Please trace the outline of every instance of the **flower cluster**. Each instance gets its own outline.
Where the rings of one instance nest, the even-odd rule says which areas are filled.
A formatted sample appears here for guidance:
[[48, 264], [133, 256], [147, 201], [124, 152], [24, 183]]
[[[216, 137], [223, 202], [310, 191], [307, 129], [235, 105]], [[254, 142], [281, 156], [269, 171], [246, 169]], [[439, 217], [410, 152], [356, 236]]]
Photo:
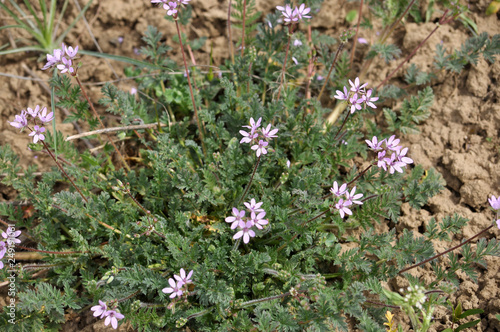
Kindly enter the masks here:
[[307, 15], [307, 14], [312, 10], [304, 5], [306, 4], [301, 4], [300, 6], [296, 7], [293, 10], [292, 8], [288, 3], [284, 6], [286, 7], [280, 6], [275, 7], [281, 12], [285, 22], [290, 23], [297, 22], [305, 18], [311, 18], [311, 16]]
[[336, 91], [337, 95], [334, 96], [335, 98], [340, 100], [347, 101], [352, 115], [356, 110], [360, 110], [368, 106], [375, 109], [376, 107], [373, 102], [378, 100], [380, 97], [372, 97], [373, 92], [370, 88], [367, 92], [366, 89], [367, 83], [361, 85], [358, 76], [353, 83], [350, 79], [349, 81], [350, 89], [344, 86], [343, 92], [339, 90]]
[[168, 282], [169, 282], [170, 287], [167, 287], [163, 289], [162, 290], [163, 293], [170, 294], [170, 298], [180, 297], [184, 293], [183, 286], [189, 284], [187, 283], [192, 283], [192, 282], [191, 278], [193, 274], [193, 270], [192, 270], [186, 275], [185, 269], [181, 268], [180, 271], [180, 276], [178, 275], [174, 275], [175, 281], [173, 278], [169, 278]]
[[250, 129], [250, 132], [240, 130], [240, 134], [244, 136], [241, 140], [239, 144], [246, 143], [254, 143], [255, 145], [251, 146], [251, 149], [256, 151], [256, 156], [259, 157], [263, 154], [267, 154], [267, 147], [271, 139], [277, 137], [276, 133], [279, 131], [276, 128], [271, 130], [271, 124], [268, 124], [267, 127], [259, 129], [261, 124], [262, 118], [258, 118], [257, 122], [251, 117], [249, 126], [242, 126]]
[[338, 198], [344, 195], [344, 198], [340, 198], [335, 205], [330, 205], [337, 210], [343, 219], [346, 215], [352, 215], [352, 212], [349, 207], [353, 204], [361, 205], [364, 203], [360, 200], [363, 196], [363, 194], [356, 194], [356, 186], [349, 192], [346, 182], [339, 187], [338, 183], [335, 180], [331, 189], [330, 187], [330, 192]]
[[[377, 158], [377, 166], [384, 169], [386, 172], [388, 168], [391, 175], [396, 171], [400, 173], [404, 173], [402, 167], [406, 167], [408, 164], [412, 164], [413, 160], [406, 156], [409, 148], [402, 148], [402, 146], [398, 146], [400, 140], [395, 138], [395, 134], [388, 139], [384, 139], [378, 142], [378, 138], [374, 136], [371, 141], [365, 140], [369, 147], [374, 151], [378, 153]], [[385, 148], [381, 146], [385, 142]]]
[[[15, 115], [14, 121], [8, 123], [14, 127], [22, 130], [26, 127], [31, 130], [31, 133], [28, 135], [33, 137], [33, 142], [35, 143], [45, 140], [45, 135], [43, 134], [46, 130], [45, 128], [39, 125], [45, 123], [53, 121], [54, 116], [53, 112], [47, 113], [47, 108], [43, 107], [41, 110], [39, 105], [36, 105], [35, 109], [27, 108], [27, 110], [22, 110], [20, 115]], [[28, 115], [30, 115], [33, 122], [33, 129], [28, 126]]]
[[[425, 289], [422, 288], [417, 285], [413, 286], [409, 286], [407, 289], [408, 293], [404, 296], [404, 301], [408, 303], [409, 305], [414, 306], [421, 310], [423, 309], [422, 305], [424, 304], [427, 298], [425, 294]], [[404, 289], [400, 289], [400, 292], [404, 292]]]
[[151, 3], [158, 3], [163, 4], [163, 8], [167, 11], [167, 15], [169, 16], [173, 16], [175, 18], [177, 17], [178, 9], [179, 9], [181, 5], [186, 5], [188, 4], [190, 0], [176, 0], [172, 1], [166, 0], [151, 0]]
[[250, 218], [245, 218], [245, 210], [238, 210], [237, 208], [233, 207], [232, 211], [233, 215], [224, 219], [227, 223], [231, 223], [231, 229], [234, 229], [238, 227], [239, 231], [233, 236], [233, 239], [238, 239], [243, 237], [243, 243], [248, 243], [251, 237], [255, 237], [255, 233], [252, 229], [254, 226], [259, 229], [263, 229], [263, 227], [269, 223], [267, 219], [263, 219], [267, 213], [261, 207], [263, 202], [257, 203], [255, 199], [251, 199], [249, 203], [247, 202], [244, 203], [250, 214]]
[[66, 47], [63, 42], [61, 49], [55, 49], [52, 54], [47, 54], [47, 62], [42, 70], [48, 69], [54, 66], [61, 71], [62, 74], [67, 72], [74, 76], [76, 73], [76, 67], [74, 67], [73, 62], [77, 55], [78, 49], [78, 45], [74, 48], [70, 46]]
[[106, 303], [100, 300], [99, 301], [99, 305], [98, 305], [91, 307], [91, 311], [94, 311], [93, 316], [96, 317], [100, 316], [99, 318], [101, 319], [105, 317], [105, 325], [108, 326], [111, 322], [111, 326], [114, 328], [112, 329], [117, 329], [118, 325], [118, 320], [122, 320], [125, 316], [119, 312], [116, 311], [116, 306], [113, 310], [108, 310], [107, 305]]

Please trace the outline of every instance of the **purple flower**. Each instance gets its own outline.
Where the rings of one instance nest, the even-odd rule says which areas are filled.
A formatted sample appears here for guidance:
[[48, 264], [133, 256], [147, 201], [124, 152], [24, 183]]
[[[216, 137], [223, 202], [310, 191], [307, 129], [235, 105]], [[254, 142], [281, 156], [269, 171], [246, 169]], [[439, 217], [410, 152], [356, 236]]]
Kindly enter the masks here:
[[192, 279], [191, 281], [190, 279], [193, 273], [193, 270], [190, 271], [187, 276], [185, 271], [182, 267], [180, 270], [180, 276], [178, 275], [174, 275], [174, 277], [178, 282], [181, 286], [185, 284], [192, 283]]
[[372, 89], [368, 90], [364, 96], [362, 97], [365, 104], [366, 105], [372, 108], [377, 108], [373, 102], [374, 101], [376, 101], [380, 98], [378, 97], [370, 97], [372, 93]]
[[0, 258], [1, 260], [4, 256], [7, 250], [6, 243], [4, 241], [0, 241]]
[[382, 150], [382, 145], [384, 141], [385, 140], [378, 142], [378, 138], [375, 136], [373, 136], [372, 141], [366, 140], [365, 141], [368, 145], [373, 151], [377, 151]]
[[360, 104], [364, 103], [363, 102], [363, 98], [362, 97], [358, 99], [357, 93], [354, 93], [352, 97], [349, 100], [350, 105], [351, 103], [351, 114], [352, 114], [357, 110], [361, 110], [362, 108]]
[[167, 9], [167, 15], [172, 16], [178, 12], [177, 10], [177, 6], [178, 6], [177, 2], [167, 2], [169, 3], [164, 3], [163, 7], [166, 11]]
[[296, 39], [295, 39], [293, 43], [294, 46], [299, 47], [297, 46], [301, 46], [303, 45], [301, 41], [302, 40]]
[[258, 145], [255, 145], [251, 147], [252, 150], [256, 150], [256, 156], [259, 157], [260, 157], [261, 154], [267, 154], [267, 152], [266, 147], [268, 146], [268, 142], [262, 141], [264, 140], [259, 140], [259, 141]]
[[33, 136], [33, 142], [36, 143], [40, 140], [41, 141], [45, 140], [45, 137], [43, 133], [46, 129], [37, 125], [35, 125], [33, 130], [29, 135], [29, 136]]
[[319, 81], [323, 80], [325, 78], [323, 76], [319, 75], [318, 75], [316, 79]]
[[105, 326], [108, 326], [111, 322], [113, 329], [117, 329], [118, 325], [118, 320], [120, 320], [124, 318], [124, 315], [114, 310], [110, 310], [105, 312], [106, 319], [105, 320]]
[[[39, 116], [40, 121], [44, 123], [52, 121], [54, 118], [54, 114], [55, 113], [51, 112], [47, 115], [47, 109], [45, 106], [41, 111], [38, 116]], [[38, 108], [38, 105], [37, 106]]]
[[6, 239], [7, 245], [12, 246], [12, 245], [21, 243], [21, 239], [16, 238], [20, 236], [21, 232], [20, 230], [16, 231], [11, 231], [7, 230], [7, 234], [6, 232], [2, 232], [1, 236], [5, 239]]
[[386, 154], [386, 153], [385, 149], [384, 151], [378, 152], [377, 161], [377, 167], [382, 168], [386, 171], [387, 171], [387, 164], [385, 160], [387, 158], [384, 158]]
[[270, 139], [278, 137], [275, 135], [278, 131], [280, 129], [275, 129], [271, 130], [271, 124], [267, 124], [269, 125], [267, 127], [262, 129], [262, 135], [263, 135], [265, 139]]
[[[255, 199], [251, 198], [250, 203], [244, 202], [244, 204], [251, 213], [255, 212], [256, 213], [260, 212], [264, 212], [264, 210], [260, 208], [262, 206], [263, 202], [261, 202], [257, 203]], [[243, 213], [244, 215], [244, 212]]]
[[287, 160], [286, 164], [288, 169], [289, 167], [290, 169], [290, 160]]
[[299, 64], [298, 60], [294, 57], [292, 57], [292, 61], [297, 65]]
[[500, 195], [497, 199], [493, 194], [492, 197], [488, 199], [488, 201], [493, 209], [495, 210], [499, 210], [500, 208]]
[[295, 9], [293, 11], [289, 4], [286, 4], [285, 7], [281, 6], [277, 6], [276, 8], [280, 11], [281, 11], [285, 22], [297, 22], [299, 19], [298, 14]]
[[360, 82], [359, 77], [356, 77], [354, 84], [350, 79], [349, 81], [349, 85], [350, 83], [351, 87], [350, 91], [354, 91], [352, 92], [357, 93], [359, 92], [364, 93], [364, 88], [366, 87], [367, 83], [364, 84], [360, 86]]
[[297, 6], [295, 10], [297, 12], [298, 16], [299, 19], [310, 18], [312, 17], [307, 15], [310, 11], [311, 9], [307, 7], [305, 7], [305, 4], [301, 4], [298, 8]]
[[250, 239], [250, 237], [255, 237], [255, 232], [250, 228], [254, 225], [249, 221], [247, 222], [241, 222], [239, 226], [241, 230], [236, 233], [233, 237], [233, 239], [238, 239], [242, 237], [243, 237], [243, 241], [244, 243], [248, 243]]
[[367, 40], [364, 38], [360, 37], [359, 39], [358, 37], [358, 42], [361, 44], [368, 44]]
[[348, 190], [346, 193], [346, 201], [350, 202], [352, 205], [352, 203], [360, 205], [364, 204], [362, 203], [364, 202], [358, 200], [363, 197], [363, 194], [355, 194], [356, 190], [356, 187], [354, 187], [349, 194]]
[[253, 140], [258, 138], [258, 133], [246, 132], [242, 130], [239, 130], [240, 134], [244, 136], [240, 141], [240, 144], [245, 143], [251, 143]]
[[334, 96], [334, 98], [341, 100], [349, 101], [349, 93], [346, 87], [344, 85], [344, 92], [340, 91], [341, 90], [336, 90], [337, 95]]
[[105, 314], [107, 311], [107, 307], [106, 303], [100, 300], [99, 301], [99, 305], [98, 305], [91, 307], [91, 311], [94, 311], [93, 316], [96, 317], [100, 316], [101, 320], [104, 316], [105, 318]]
[[248, 126], [242, 126], [249, 129], [250, 129], [251, 133], [253, 133], [259, 128], [261, 124], [262, 118], [260, 117], [257, 121], [257, 122], [252, 118], [250, 118], [250, 125]]
[[51, 67], [60, 62], [64, 54], [62, 49], [56, 49], [53, 51], [53, 55], [49, 54], [47, 54], [47, 62], [43, 68], [41, 69], [44, 70], [45, 70]]
[[340, 187], [339, 189], [338, 184], [335, 180], [332, 187], [330, 190], [335, 196], [339, 197], [345, 193], [346, 193], [347, 189], [347, 184], [343, 183]]
[[405, 164], [405, 168], [406, 166], [406, 165], [414, 163], [412, 162], [414, 161], [410, 158], [405, 156], [408, 150], [408, 148], [403, 148], [397, 155], [398, 161]]
[[[495, 222], [497, 223], [497, 226], [500, 230], [500, 219], [499, 219]], [[1, 267], [0, 266], [0, 268], [1, 268]]]
[[38, 116], [40, 110], [40, 106], [38, 105], [36, 105], [35, 109], [32, 109], [28, 107], [27, 109], [27, 113], [31, 115], [34, 119], [35, 118]]
[[28, 122], [27, 121], [26, 114], [27, 114], [25, 110], [22, 110], [20, 115], [15, 115], [15, 117], [14, 121], [10, 122], [9, 122], [11, 126], [14, 126], [15, 128], [22, 129], [27, 126]]
[[243, 218], [245, 214], [245, 211], [243, 210], [240, 211], [234, 207], [233, 207], [232, 211], [233, 215], [233, 217], [227, 217], [225, 218], [225, 222], [230, 223], [232, 223], [231, 228], [231, 229], [235, 229], [240, 224], [238, 223], [243, 222]]
[[168, 281], [171, 287], [169, 287], [162, 289], [162, 292], [165, 293], [171, 293], [170, 298], [175, 298], [176, 296], [180, 297], [183, 293], [183, 291], [181, 289], [183, 285], [183, 283], [181, 282], [176, 283], [174, 279], [170, 277]]
[[56, 67], [63, 73], [69, 72], [70, 74], [74, 73], [74, 69], [72, 66], [72, 60], [65, 57], [63, 57], [61, 61], [62, 63], [57, 65]]
[[343, 199], [340, 199], [338, 203], [334, 206], [338, 210], [341, 217], [342, 218], [344, 218], [345, 214], [350, 215], [352, 215], [352, 211], [348, 208], [352, 203], [348, 201], [344, 201]]
[[386, 148], [393, 151], [399, 151], [401, 148], [401, 146], [398, 146], [400, 139], [396, 139], [394, 134], [387, 140], [386, 141]]
[[256, 213], [252, 212], [251, 215], [251, 217], [249, 221], [252, 225], [253, 226], [257, 227], [258, 229], [262, 229], [264, 225], [268, 224], [268, 220], [262, 219], [265, 217], [266, 213], [267, 212], [262, 212], [257, 215]]
[[388, 167], [389, 165], [389, 173], [392, 174], [396, 171], [400, 173], [403, 173], [402, 167], [404, 167], [407, 165], [403, 162], [398, 161], [398, 159], [396, 153], [393, 153], [390, 158], [386, 158], [384, 159], [387, 165]]
[[77, 45], [73, 50], [73, 47], [69, 46], [70, 47], [65, 46], [63, 42], [62, 47], [67, 55], [72, 59], [74, 59], [76, 57], [78, 50], [79, 46]]

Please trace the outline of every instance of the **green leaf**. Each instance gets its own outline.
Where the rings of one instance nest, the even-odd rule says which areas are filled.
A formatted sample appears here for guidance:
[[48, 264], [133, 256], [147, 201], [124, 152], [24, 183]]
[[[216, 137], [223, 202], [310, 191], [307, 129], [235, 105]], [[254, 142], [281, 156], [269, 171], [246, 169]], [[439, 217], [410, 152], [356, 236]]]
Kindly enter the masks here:
[[348, 12], [346, 16], [346, 21], [350, 23], [354, 21], [356, 19], [358, 12], [358, 10], [352, 10]]

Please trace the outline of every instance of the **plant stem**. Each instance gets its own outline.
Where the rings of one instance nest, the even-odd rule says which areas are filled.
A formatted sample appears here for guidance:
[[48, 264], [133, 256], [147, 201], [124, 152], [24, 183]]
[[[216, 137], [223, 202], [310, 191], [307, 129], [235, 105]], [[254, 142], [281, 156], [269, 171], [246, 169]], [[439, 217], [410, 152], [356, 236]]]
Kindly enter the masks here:
[[338, 57], [345, 44], [345, 42], [341, 42], [338, 48], [333, 61], [323, 85], [317, 98], [319, 101], [321, 97], [327, 84], [332, 72], [334, 67], [335, 67]]
[[[240, 306], [239, 304], [239, 308], [241, 308], [252, 305], [264, 302], [282, 298], [286, 297], [290, 295], [290, 292], [287, 292], [282, 294], [274, 296], [252, 300], [245, 302], [243, 302]], [[300, 291], [303, 292], [305, 291]]]
[[249, 188], [250, 188], [254, 177], [258, 166], [260, 162], [262, 154], [258, 158], [253, 170], [253, 172], [251, 176], [251, 178], [243, 194], [238, 203], [239, 206], [243, 200], [248, 192]]
[[457, 17], [458, 15], [453, 16], [447, 20], [445, 20], [447, 14], [449, 10], [447, 9], [444, 13], [442, 17], [440, 18], [439, 22], [436, 26], [424, 40], [398, 65], [398, 67], [391, 72], [376, 88], [377, 90], [387, 82], [405, 63], [410, 60], [417, 51], [417, 50], [421, 48], [434, 33], [438, 30], [440, 26], [448, 23]]
[[26, 247], [16, 244], [16, 247], [21, 248], [21, 249], [30, 251], [44, 253], [48, 254], [63, 255], [76, 254], [89, 253], [89, 251], [71, 251], [63, 252], [53, 251], [49, 251], [31, 248]]
[[281, 88], [284, 83], [285, 79], [285, 74], [287, 59], [288, 56], [290, 43], [292, 34], [293, 34], [293, 27], [291, 24], [289, 27], [289, 33], [288, 40], [286, 48], [284, 61], [282, 69], [282, 73], [280, 83], [278, 88], [278, 92], [276, 100], [277, 102], [280, 98]]
[[130, 295], [123, 298], [117, 300], [116, 303], [120, 303], [125, 301], [137, 295], [142, 291], [140, 290], [137, 291], [131, 294]]
[[183, 60], [189, 87], [191, 99], [193, 106], [194, 113], [198, 128], [199, 132], [199, 136], [204, 154], [206, 154], [206, 150], [203, 135], [202, 127], [199, 120], [198, 113], [191, 82], [187, 63], [183, 44], [177, 17], [175, 17], [175, 22], [178, 36], [181, 49], [181, 52]]
[[[94, 107], [93, 104], [87, 94], [85, 89], [84, 89], [82, 84], [78, 77], [79, 76], [74, 76], [83, 94], [95, 116], [98, 120], [102, 128], [105, 129], [105, 127]], [[130, 171], [130, 168], [126, 162], [125, 159], [111, 138], [107, 133], [106, 135], [109, 141], [112, 145], [114, 149], [117, 153], [119, 156], [124, 166], [127, 170], [128, 171]]]
[[[306, 224], [315, 220], [321, 217], [327, 213], [329, 211], [327, 210], [314, 217], [311, 219], [304, 221], [300, 226], [300, 228], [303, 228], [305, 225]], [[283, 249], [290, 243], [295, 239], [297, 238], [298, 234], [297, 232], [289, 241], [277, 249], [277, 252], [279, 252]]]
[[355, 50], [356, 50], [357, 40], [359, 32], [360, 23], [362, 15], [362, 11], [364, 0], [361, 0], [358, 14], [358, 20], [356, 28], [356, 31], [353, 43], [353, 46], [351, 51], [350, 62], [349, 68], [352, 70], [352, 66], [354, 58]]
[[232, 40], [231, 21], [231, 16], [232, 0], [229, 0], [228, 3], [228, 12], [227, 25], [228, 37], [228, 41], [231, 58], [232, 63], [234, 66], [235, 62], [234, 53], [234, 49]]
[[244, 54], [245, 42], [245, 32], [246, 14], [246, 8], [247, 0], [243, 0], [243, 4], [242, 23], [242, 33], [241, 52], [241, 56], [243, 59]]
[[481, 235], [493, 227], [495, 225], [490, 225], [490, 226], [463, 242], [443, 252], [423, 261], [419, 263], [406, 268], [399, 271], [398, 274], [401, 274], [414, 268], [418, 267], [427, 263], [435, 259], [452, 251], [468, 243], [474, 239]]
[[65, 171], [62, 166], [57, 160], [53, 154], [48, 147], [46, 143], [42, 140], [41, 141], [44, 146], [46, 150], [52, 158], [58, 167], [64, 175], [71, 183], [73, 186], [78, 192], [82, 198], [87, 204], [88, 202], [88, 200], [87, 199], [80, 190], [79, 188], [73, 181]]
[[415, 1], [416, 0], [412, 0], [410, 4], [407, 7], [404, 12], [391, 26], [387, 33], [386, 33], [381, 36], [381, 43], [383, 44], [392, 33], [396, 27], [399, 22], [404, 18], [413, 5]]
[[350, 111], [349, 111], [342, 124], [335, 136], [334, 139], [335, 141], [346, 123], [351, 113]]
[[211, 311], [209, 310], [211, 309], [206, 309], [204, 310], [203, 310], [197, 313], [191, 315], [185, 318], [187, 319], [185, 320], [189, 320], [193, 318], [199, 317]]

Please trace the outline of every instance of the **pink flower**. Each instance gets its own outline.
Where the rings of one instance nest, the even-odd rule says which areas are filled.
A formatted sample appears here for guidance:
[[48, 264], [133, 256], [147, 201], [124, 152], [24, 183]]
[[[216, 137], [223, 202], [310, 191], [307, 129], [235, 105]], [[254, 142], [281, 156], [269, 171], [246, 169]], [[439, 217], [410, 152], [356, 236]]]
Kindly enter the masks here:
[[[45, 106], [41, 111], [38, 116], [39, 116], [40, 121], [44, 123], [52, 121], [54, 118], [54, 114], [55, 113], [51, 112], [47, 115], [47, 109]], [[38, 105], [37, 106], [38, 108]]]
[[297, 22], [299, 19], [298, 14], [295, 9], [293, 11], [289, 4], [286, 4], [285, 7], [281, 6], [277, 6], [276, 8], [280, 11], [281, 11], [285, 22]]
[[378, 138], [375, 136], [373, 136], [372, 141], [366, 140], [365, 141], [368, 145], [373, 151], [377, 151], [382, 150], [382, 143], [385, 141], [383, 140], [379, 142], [378, 143]]
[[280, 129], [275, 129], [271, 130], [271, 124], [268, 124], [268, 126], [266, 128], [262, 129], [262, 134], [265, 139], [270, 139], [278, 137], [275, 135], [278, 131]]
[[500, 195], [497, 199], [493, 194], [492, 197], [488, 199], [488, 201], [493, 209], [495, 210], [499, 210], [500, 208]]
[[238, 227], [239, 223], [243, 221], [242, 217], [243, 218], [245, 214], [245, 211], [243, 210], [240, 211], [234, 207], [233, 207], [232, 211], [233, 215], [233, 217], [229, 217], [225, 218], [225, 222], [230, 223], [232, 223], [231, 228], [232, 229], [236, 229], [234, 228]]
[[168, 2], [168, 5], [166, 2], [163, 6], [164, 9], [167, 10], [167, 15], [172, 16], [176, 14], [177, 14], [177, 6], [178, 6], [177, 2]]
[[363, 197], [363, 194], [355, 194], [356, 190], [356, 187], [354, 187], [349, 194], [348, 190], [346, 193], [346, 201], [350, 202], [352, 205], [352, 203], [360, 205], [364, 204], [362, 203], [364, 202], [358, 200]]
[[292, 57], [292, 61], [296, 64], [294, 65], [298, 65], [299, 64], [298, 60], [294, 57]]
[[261, 154], [267, 154], [267, 152], [266, 147], [267, 147], [269, 143], [262, 140], [259, 140], [259, 141], [258, 145], [255, 145], [251, 147], [252, 150], [256, 150], [256, 156], [259, 157], [260, 157]]
[[295, 38], [293, 45], [299, 47], [297, 46], [301, 46], [303, 45], [301, 41], [302, 40], [296, 39]]
[[20, 230], [16, 231], [12, 231], [8, 229], [7, 232], [2, 232], [1, 236], [5, 239], [6, 239], [7, 245], [12, 246], [15, 244], [17, 244], [21, 243], [21, 239], [16, 238], [20, 236], [21, 232]]
[[250, 125], [244, 126], [242, 126], [251, 130], [251, 133], [253, 133], [260, 127], [262, 119], [262, 117], [260, 117], [257, 121], [257, 122], [252, 118], [250, 118]]
[[398, 146], [400, 139], [396, 139], [394, 134], [387, 140], [386, 141], [386, 148], [393, 151], [399, 151], [401, 148], [401, 146]]
[[255, 232], [250, 228], [254, 225], [249, 221], [247, 222], [241, 222], [239, 226], [241, 230], [234, 235], [232, 239], [238, 239], [242, 237], [243, 237], [243, 241], [244, 243], [248, 243], [250, 239], [250, 237], [255, 237]]
[[59, 49], [55, 49], [53, 52], [53, 55], [49, 54], [47, 54], [47, 62], [43, 68], [41, 69], [44, 70], [45, 70], [51, 67], [60, 62], [64, 54], [63, 50]]
[[192, 283], [192, 279], [191, 281], [190, 279], [193, 273], [193, 270], [190, 271], [187, 276], [185, 271], [182, 267], [180, 270], [180, 276], [178, 275], [174, 275], [174, 278], [178, 281], [178, 285], [182, 286], [182, 285], [190, 283]]
[[96, 317], [100, 316], [101, 320], [104, 317], [107, 310], [107, 306], [106, 303], [100, 300], [99, 301], [99, 305], [98, 305], [91, 307], [91, 311], [94, 311], [93, 316]]
[[78, 50], [79, 46], [77, 46], [73, 49], [74, 48], [70, 46], [68, 47], [63, 44], [62, 43], [62, 47], [63, 47], [66, 54], [72, 59], [76, 57]]
[[69, 72], [70, 74], [74, 73], [74, 69], [72, 66], [73, 64], [71, 59], [66, 59], [68, 58], [63, 57], [61, 61], [62, 63], [57, 65], [56, 68], [60, 70], [61, 73], [64, 73]]
[[338, 203], [334, 206], [338, 210], [341, 217], [342, 218], [344, 218], [345, 214], [350, 215], [352, 215], [352, 211], [347, 207], [351, 205], [352, 204], [348, 201], [344, 201], [343, 199], [340, 199]]
[[346, 193], [347, 189], [347, 184], [343, 183], [340, 187], [339, 189], [338, 184], [335, 180], [332, 187], [330, 190], [335, 196], [339, 197], [345, 193]]
[[358, 37], [358, 42], [361, 44], [368, 44], [367, 40], [364, 38], [360, 37], [359, 39]]
[[124, 318], [124, 315], [114, 310], [110, 310], [105, 312], [106, 319], [105, 320], [105, 326], [108, 326], [111, 322], [113, 329], [117, 329], [118, 325], [118, 320], [120, 320]]
[[22, 110], [20, 115], [15, 115], [15, 117], [14, 121], [10, 122], [9, 122], [11, 126], [14, 126], [15, 128], [22, 129], [27, 126], [28, 122], [27, 121], [26, 114], [27, 114], [25, 110]]
[[166, 288], [162, 289], [162, 292], [165, 293], [171, 293], [170, 298], [175, 298], [176, 296], [180, 297], [183, 293], [183, 291], [181, 289], [183, 285], [182, 282], [180, 282], [176, 283], [174, 279], [170, 278], [169, 278], [168, 282], [171, 287]]
[[36, 143], [40, 140], [41, 141], [45, 140], [45, 137], [43, 133], [46, 129], [37, 125], [35, 125], [33, 130], [29, 135], [29, 136], [33, 136], [33, 142]]
[[495, 222], [497, 223], [497, 226], [500, 230], [500, 219], [499, 219]]
[[258, 228], [258, 229], [262, 229], [264, 225], [268, 224], [268, 220], [262, 219], [265, 217], [266, 213], [267, 212], [262, 212], [257, 215], [256, 213], [252, 212], [251, 215], [251, 217], [249, 221], [254, 226]]
[[355, 93], [362, 92], [360, 93], [364, 93], [364, 89], [367, 85], [367, 83], [360, 85], [360, 82], [359, 77], [356, 77], [354, 84], [350, 79], [349, 82], [350, 86], [351, 84], [351, 88], [350, 90]]
[[371, 97], [372, 91], [371, 89], [366, 92], [366, 95], [362, 95], [364, 96], [362, 97], [365, 104], [366, 105], [372, 108], [377, 108], [373, 102], [374, 101], [376, 101], [380, 98], [378, 97]]
[[333, 97], [337, 99], [346, 101], [349, 100], [349, 93], [346, 87], [344, 85], [344, 92], [340, 91], [341, 90], [336, 90], [336, 92], [337, 94]]
[[38, 116], [40, 110], [40, 106], [38, 105], [36, 105], [35, 109], [32, 109], [28, 107], [27, 109], [27, 113], [31, 115], [34, 119], [35, 118]]
[[262, 206], [263, 202], [261, 202], [257, 203], [255, 199], [252, 198], [250, 202], [251, 203], [244, 202], [244, 204], [251, 213], [255, 212], [256, 213], [260, 212], [264, 212], [264, 210], [260, 208]]
[[1, 260], [4, 256], [7, 250], [7, 247], [5, 242], [4, 241], [0, 241], [0, 258]]
[[358, 98], [357, 93], [354, 93], [352, 97], [349, 100], [350, 105], [351, 103], [351, 114], [352, 114], [357, 110], [361, 110], [362, 108], [360, 104], [364, 103], [363, 102], [363, 98], [362, 97]]
[[300, 6], [296, 8], [296, 11], [298, 15], [299, 20], [300, 19], [306, 18], [310, 18], [312, 17], [307, 15], [310, 11], [311, 9], [307, 7], [305, 7], [305, 4], [301, 4]]

